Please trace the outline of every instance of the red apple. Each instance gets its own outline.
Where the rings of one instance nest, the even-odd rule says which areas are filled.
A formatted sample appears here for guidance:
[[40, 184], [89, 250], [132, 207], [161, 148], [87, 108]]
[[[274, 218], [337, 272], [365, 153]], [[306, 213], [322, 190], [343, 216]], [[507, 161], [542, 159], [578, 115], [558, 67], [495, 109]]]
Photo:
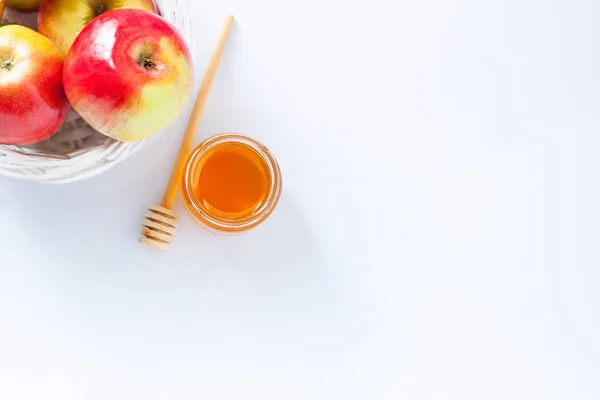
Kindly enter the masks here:
[[193, 76], [190, 53], [182, 38], [171, 24], [161, 17], [150, 12], [128, 9], [123, 9], [108, 12], [96, 18], [79, 34], [66, 58], [63, 79], [66, 93], [74, 109], [96, 130], [110, 137], [124, 141], [141, 141], [165, 129], [181, 114], [189, 98], [193, 84]]
[[[157, 8], [152, 0], [45, 0], [39, 10], [38, 19], [38, 30], [57, 44], [65, 56], [80, 31], [96, 17], [106, 12], [118, 9], [138, 9], [158, 13]], [[14, 1], [26, 1], [24, 0], [11, 0]]]
[[57, 131], [67, 117], [70, 107], [64, 92], [62, 79], [63, 67], [63, 54], [49, 39], [30, 29], [19, 25], [0, 26], [0, 144], [27, 144], [41, 141], [49, 137]]

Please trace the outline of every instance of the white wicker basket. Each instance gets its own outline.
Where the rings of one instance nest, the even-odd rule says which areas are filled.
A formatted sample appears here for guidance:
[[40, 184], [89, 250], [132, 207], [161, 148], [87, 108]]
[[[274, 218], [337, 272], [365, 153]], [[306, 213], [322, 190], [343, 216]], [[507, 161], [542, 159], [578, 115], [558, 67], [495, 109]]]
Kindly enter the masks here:
[[[97, 132], [87, 125], [73, 110], [60, 130], [48, 140], [34, 145], [18, 146], [0, 145], [0, 174], [21, 179], [56, 184], [73, 182], [89, 178], [110, 168], [136, 151], [143, 146], [143, 142], [130, 143], [120, 142], [109, 138]], [[155, 0], [161, 15], [176, 27], [188, 45], [192, 58], [196, 58], [195, 28], [190, 18], [189, 0]], [[22, 14], [7, 9], [4, 17], [10, 21], [36, 28], [36, 13]]]

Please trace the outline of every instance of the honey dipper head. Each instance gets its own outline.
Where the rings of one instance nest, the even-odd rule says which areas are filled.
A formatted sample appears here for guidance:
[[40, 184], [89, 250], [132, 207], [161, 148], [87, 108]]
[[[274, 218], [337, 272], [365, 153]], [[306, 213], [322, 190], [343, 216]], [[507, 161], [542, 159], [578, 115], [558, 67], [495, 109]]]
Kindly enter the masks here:
[[140, 232], [141, 234], [139, 242], [155, 250], [167, 250], [176, 231], [179, 214], [167, 208], [155, 205], [150, 207], [148, 212], [145, 215], [145, 219], [142, 224], [143, 226]]

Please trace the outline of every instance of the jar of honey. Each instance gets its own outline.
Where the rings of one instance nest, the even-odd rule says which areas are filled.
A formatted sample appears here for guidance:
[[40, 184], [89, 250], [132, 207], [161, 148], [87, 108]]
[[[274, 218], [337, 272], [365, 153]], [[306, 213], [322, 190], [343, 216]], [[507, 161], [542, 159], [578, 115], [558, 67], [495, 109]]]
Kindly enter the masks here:
[[221, 233], [236, 233], [248, 230], [258, 225], [268, 218], [275, 208], [280, 198], [282, 187], [281, 171], [275, 158], [267, 148], [256, 140], [239, 134], [225, 133], [206, 139], [195, 148], [188, 159], [183, 175], [182, 190], [186, 209], [196, 222], [214, 232]]

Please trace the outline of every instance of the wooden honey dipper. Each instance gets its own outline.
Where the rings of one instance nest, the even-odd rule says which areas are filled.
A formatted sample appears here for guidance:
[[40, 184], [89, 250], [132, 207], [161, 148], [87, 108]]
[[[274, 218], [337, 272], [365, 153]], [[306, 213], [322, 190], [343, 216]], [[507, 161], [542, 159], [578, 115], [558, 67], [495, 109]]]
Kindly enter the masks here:
[[171, 210], [181, 181], [185, 163], [191, 151], [197, 129], [202, 116], [209, 93], [216, 74], [221, 57], [234, 21], [233, 16], [228, 16], [224, 21], [204, 76], [184, 135], [179, 150], [170, 178], [160, 205], [152, 205], [146, 214], [139, 240], [142, 244], [156, 250], [167, 250], [175, 234], [179, 214]]

